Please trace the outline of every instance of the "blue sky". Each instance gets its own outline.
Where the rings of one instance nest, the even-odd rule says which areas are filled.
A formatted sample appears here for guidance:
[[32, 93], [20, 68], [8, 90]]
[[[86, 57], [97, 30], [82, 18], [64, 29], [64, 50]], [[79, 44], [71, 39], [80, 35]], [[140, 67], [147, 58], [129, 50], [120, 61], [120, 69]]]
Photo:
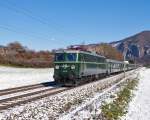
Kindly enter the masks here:
[[18, 41], [24, 45], [32, 49], [39, 50], [48, 50], [65, 47], [72, 44], [79, 44], [83, 43], [87, 44], [90, 43], [109, 42], [119, 40], [144, 30], [150, 30], [150, 14], [149, 16], [150, 8], [150, 0], [0, 0], [0, 45], [5, 45], [9, 43], [9, 42]]

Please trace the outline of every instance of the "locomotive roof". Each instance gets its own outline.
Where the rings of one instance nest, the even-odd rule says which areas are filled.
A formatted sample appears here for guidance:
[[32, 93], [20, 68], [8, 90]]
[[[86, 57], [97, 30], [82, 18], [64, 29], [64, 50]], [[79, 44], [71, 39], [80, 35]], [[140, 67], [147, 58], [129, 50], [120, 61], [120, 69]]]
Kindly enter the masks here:
[[106, 58], [104, 56], [94, 53], [88, 51], [74, 50], [59, 50], [54, 53], [80, 53], [87, 54], [99, 57], [101, 57]]
[[105, 60], [108, 62], [119, 63], [123, 63], [125, 62], [121, 61], [110, 59]]

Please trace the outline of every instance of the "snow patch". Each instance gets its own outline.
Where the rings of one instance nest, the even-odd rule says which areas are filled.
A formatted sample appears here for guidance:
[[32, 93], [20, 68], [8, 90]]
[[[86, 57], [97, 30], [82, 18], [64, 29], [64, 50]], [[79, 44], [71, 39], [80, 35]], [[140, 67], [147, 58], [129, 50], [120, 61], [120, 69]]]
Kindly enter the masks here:
[[54, 69], [52, 68], [37, 69], [27, 68], [20, 68], [4, 67], [0, 66], [0, 90], [10, 88], [23, 86], [28, 85], [36, 84], [46, 82], [54, 81], [53, 78]]
[[121, 44], [121, 42], [117, 42], [117, 43], [111, 45], [114, 47], [116, 47]]
[[129, 111], [126, 116], [123, 117], [122, 120], [150, 120], [150, 69], [142, 69], [140, 72], [140, 77], [139, 77], [140, 79], [139, 84], [137, 90], [138, 91], [134, 91], [135, 96], [129, 105], [128, 111]]
[[[122, 88], [123, 90], [123, 86], [120, 86], [120, 84], [125, 82], [125, 81], [129, 79], [133, 79], [137, 77], [137, 74], [135, 74], [133, 75], [121, 80], [121, 81], [115, 84], [99, 93], [99, 92], [94, 95], [93, 98], [91, 98], [87, 100], [81, 105], [74, 110], [69, 113], [69, 114], [62, 116], [60, 116], [59, 120], [72, 120], [77, 119], [81, 120], [86, 119], [92, 119], [96, 118], [100, 115], [101, 111], [101, 108], [100, 110], [102, 103], [103, 105], [103, 101], [110, 103], [112, 101], [113, 101], [116, 95]], [[111, 96], [112, 95], [114, 96], [112, 99]]]
[[[74, 105], [78, 107], [77, 103], [81, 104], [81, 100], [80, 102], [81, 98], [83, 101], [86, 100], [90, 101], [89, 97], [94, 97], [92, 98], [96, 97], [94, 96], [98, 90], [101, 91], [102, 86], [111, 85], [117, 82], [122, 78], [124, 74], [123, 73], [118, 75], [103, 79], [103, 80], [96, 81], [92, 83], [91, 83], [81, 86], [75, 88], [58, 94], [51, 96], [43, 98], [39, 100], [20, 105], [21, 106], [16, 106], [7, 110], [0, 111], [0, 119], [10, 119], [8, 120], [22, 119], [43, 120], [51, 120], [59, 118], [60, 116], [70, 111], [74, 110], [74, 108], [72, 109], [73, 104]], [[79, 113], [82, 117], [82, 113], [84, 116], [85, 114], [88, 115], [88, 111], [84, 111], [80, 113]], [[131, 72], [127, 72], [126, 75], [132, 74], [133, 72], [132, 70]], [[41, 77], [41, 72], [40, 75], [38, 70], [37, 74], [38, 73]], [[14, 68], [14, 71], [11, 72], [16, 72]], [[17, 72], [19, 72], [18, 74], [19, 76], [20, 71]], [[107, 94], [105, 97], [107, 98]], [[32, 68], [31, 72], [33, 70]], [[29, 74], [28, 71], [27, 73]], [[68, 106], [69, 105], [70, 105], [72, 106]], [[68, 120], [70, 119], [69, 117]], [[98, 112], [100, 112], [99, 110]]]

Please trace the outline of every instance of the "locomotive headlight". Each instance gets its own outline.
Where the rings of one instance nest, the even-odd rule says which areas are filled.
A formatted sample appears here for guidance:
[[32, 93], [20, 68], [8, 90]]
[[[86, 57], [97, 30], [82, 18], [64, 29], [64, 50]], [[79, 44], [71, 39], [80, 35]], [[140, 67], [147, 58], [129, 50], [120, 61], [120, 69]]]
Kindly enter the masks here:
[[59, 69], [59, 65], [57, 65], [56, 64], [55, 69]]
[[71, 69], [75, 69], [75, 65], [71, 65]]

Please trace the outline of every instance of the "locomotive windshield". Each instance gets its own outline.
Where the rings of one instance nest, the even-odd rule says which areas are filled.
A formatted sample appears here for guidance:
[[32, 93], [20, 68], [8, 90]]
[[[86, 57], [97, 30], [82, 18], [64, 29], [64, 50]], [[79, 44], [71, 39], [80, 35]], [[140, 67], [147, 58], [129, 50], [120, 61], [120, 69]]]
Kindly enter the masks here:
[[64, 61], [65, 59], [64, 53], [59, 53], [55, 54], [55, 61]]
[[68, 53], [67, 56], [67, 61], [76, 61], [76, 53]]
[[55, 61], [76, 61], [76, 53], [56, 53], [55, 56]]

